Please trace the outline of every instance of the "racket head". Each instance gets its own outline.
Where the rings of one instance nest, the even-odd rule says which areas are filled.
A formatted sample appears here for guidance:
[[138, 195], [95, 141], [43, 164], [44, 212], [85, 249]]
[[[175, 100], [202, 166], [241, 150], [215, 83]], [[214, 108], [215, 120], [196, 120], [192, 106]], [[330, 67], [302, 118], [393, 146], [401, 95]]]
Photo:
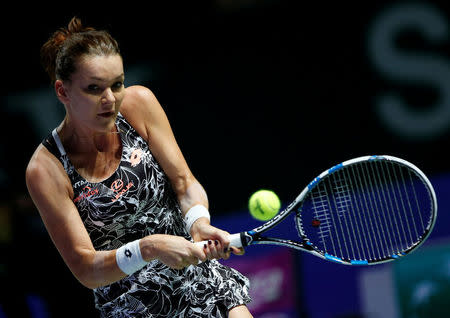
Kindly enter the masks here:
[[422, 171], [414, 165], [400, 158], [386, 155], [382, 156], [365, 156], [346, 161], [323, 172], [309, 184], [288, 208], [296, 212], [296, 226], [306, 250], [325, 259], [347, 265], [372, 265], [392, 261], [410, 253], [421, 245], [431, 233], [437, 217], [437, 202], [435, 192], [431, 183]]

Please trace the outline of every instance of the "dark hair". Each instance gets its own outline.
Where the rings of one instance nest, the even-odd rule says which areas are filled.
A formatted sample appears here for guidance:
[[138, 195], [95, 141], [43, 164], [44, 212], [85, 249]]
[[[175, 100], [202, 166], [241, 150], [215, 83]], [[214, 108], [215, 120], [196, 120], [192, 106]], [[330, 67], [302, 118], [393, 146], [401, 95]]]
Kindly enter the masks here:
[[53, 83], [56, 79], [65, 80], [70, 80], [70, 76], [75, 72], [75, 64], [79, 57], [83, 55], [120, 55], [119, 47], [117, 42], [107, 31], [97, 30], [91, 27], [83, 27], [80, 18], [73, 17], [66, 28], [61, 28], [54, 33], [41, 48], [41, 62]]

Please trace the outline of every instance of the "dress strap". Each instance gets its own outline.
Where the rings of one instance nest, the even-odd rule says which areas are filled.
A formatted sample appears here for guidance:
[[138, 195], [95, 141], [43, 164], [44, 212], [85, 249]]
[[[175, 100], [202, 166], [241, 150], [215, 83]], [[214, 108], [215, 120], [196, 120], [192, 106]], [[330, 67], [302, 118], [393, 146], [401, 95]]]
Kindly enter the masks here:
[[59, 151], [62, 156], [66, 155], [66, 153], [61, 141], [57, 132], [56, 128], [52, 131], [52, 135], [54, 139]]

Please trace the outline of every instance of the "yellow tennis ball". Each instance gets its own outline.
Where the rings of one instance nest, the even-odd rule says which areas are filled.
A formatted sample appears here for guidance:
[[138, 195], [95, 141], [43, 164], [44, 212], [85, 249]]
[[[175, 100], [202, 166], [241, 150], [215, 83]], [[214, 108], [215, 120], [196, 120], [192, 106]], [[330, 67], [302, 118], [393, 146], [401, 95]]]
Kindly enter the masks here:
[[281, 207], [281, 203], [279, 198], [273, 191], [267, 190], [259, 190], [252, 194], [249, 200], [249, 204], [248, 205], [250, 213], [256, 220], [266, 221], [274, 217], [279, 211]]

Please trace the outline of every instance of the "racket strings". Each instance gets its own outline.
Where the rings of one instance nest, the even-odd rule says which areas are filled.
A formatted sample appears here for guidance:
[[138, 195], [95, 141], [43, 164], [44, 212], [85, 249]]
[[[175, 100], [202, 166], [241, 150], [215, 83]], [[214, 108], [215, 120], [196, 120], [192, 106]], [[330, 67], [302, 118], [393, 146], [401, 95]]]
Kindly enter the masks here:
[[[334, 177], [334, 181], [332, 185], [332, 189], [336, 195], [331, 197], [333, 199], [333, 203], [336, 208], [337, 215], [336, 218], [338, 221], [340, 232], [344, 232], [343, 222], [344, 223], [346, 222], [345, 217], [345, 211], [347, 211], [347, 205], [349, 198], [346, 183], [342, 181], [338, 176], [338, 178]], [[349, 252], [349, 248], [347, 244], [346, 236], [344, 234], [343, 239], [343, 247], [345, 248], [347, 255]], [[342, 253], [342, 248], [339, 243], [339, 249]]]
[[[398, 232], [397, 239], [397, 244], [401, 250], [413, 245], [420, 237], [419, 231], [417, 230], [416, 219], [422, 219], [422, 213], [420, 213], [421, 209], [417, 201], [416, 202], [416, 209], [411, 205], [410, 194], [417, 198], [417, 194], [414, 187], [413, 188], [414, 182], [412, 176], [411, 171], [407, 170], [409, 182], [405, 177], [403, 169], [393, 167], [392, 170], [393, 171], [392, 175], [388, 175], [389, 185], [391, 186], [393, 194], [390, 198], [392, 197], [395, 204], [395, 210], [397, 213], [393, 213], [393, 219], [396, 224], [400, 224], [401, 231]], [[421, 232], [425, 232], [425, 227], [422, 227]], [[412, 185], [409, 188], [408, 185]]]
[[318, 238], [318, 244], [324, 252], [348, 260], [381, 260], [399, 255], [419, 242], [427, 227], [423, 213], [429, 213], [422, 201], [428, 195], [421, 179], [409, 169], [393, 162], [372, 160], [348, 166], [340, 169], [327, 177], [312, 190], [310, 197], [313, 218], [320, 221], [320, 225], [316, 230]]
[[[350, 238], [352, 234], [356, 238], [362, 243], [361, 239], [361, 235], [358, 228], [353, 225], [353, 221], [354, 215], [347, 216], [347, 211], [351, 212], [354, 211], [353, 201], [351, 199], [351, 182], [349, 185], [344, 177], [344, 179], [338, 178], [334, 175], [334, 181], [336, 193], [337, 201], [336, 199], [337, 209], [338, 215], [344, 218], [344, 224], [349, 224], [349, 226], [346, 226], [347, 230], [347, 234]], [[354, 246], [350, 240], [349, 244], [352, 251], [352, 255], [357, 255], [359, 259], [365, 258], [364, 252]]]
[[[324, 245], [324, 249], [327, 250], [326, 241], [327, 243], [327, 237], [329, 236], [329, 232], [332, 227], [333, 222], [332, 222], [328, 208], [329, 204], [328, 198], [329, 196], [325, 189], [321, 190], [319, 187], [318, 190], [314, 192], [312, 203], [313, 205], [313, 211], [315, 219], [320, 220], [321, 223], [318, 232], [319, 238], [319, 242]], [[335, 250], [334, 242], [333, 238], [330, 239], [333, 250]]]
[[[375, 215], [379, 215], [377, 207], [375, 198], [373, 196], [373, 191], [368, 191], [363, 193], [363, 201], [365, 204], [365, 210], [364, 208], [365, 218], [367, 219], [370, 226], [369, 238], [371, 243], [372, 253], [373, 258], [380, 258], [384, 255], [380, 244], [381, 239], [385, 237], [379, 230], [384, 228], [378, 223], [376, 218], [372, 218], [369, 211], [375, 212], [374, 216]], [[372, 180], [368, 178], [368, 173], [366, 169], [364, 171], [365, 165], [361, 165], [361, 173], [357, 173], [360, 185], [360, 188], [374, 189], [373, 185]]]
[[[392, 202], [390, 196], [386, 196], [390, 193], [383, 190], [382, 186], [387, 183], [385, 176], [385, 172], [384, 168], [380, 173], [380, 168], [376, 165], [371, 165], [371, 174], [375, 176], [372, 187], [374, 187], [376, 191], [376, 198], [379, 198], [376, 201], [376, 212], [378, 216], [378, 221], [381, 225], [381, 229], [383, 230], [382, 236], [383, 238], [384, 246], [392, 246], [399, 245], [395, 238], [390, 234], [393, 233], [393, 225], [398, 223], [392, 221], [393, 218], [387, 217], [389, 206], [388, 202]], [[398, 232], [398, 226], [396, 226], [396, 232]], [[393, 210], [391, 204], [391, 211]]]
[[[402, 229], [402, 232], [400, 232], [404, 235], [399, 237], [400, 245], [400, 247], [403, 243], [407, 244], [407, 242], [408, 236], [412, 242], [412, 237], [411, 228], [408, 221], [403, 200], [398, 200], [396, 195], [395, 197], [394, 195], [394, 201], [396, 205], [396, 208], [397, 214], [394, 214], [394, 218], [396, 218], [400, 224]], [[399, 187], [398, 183], [389, 179], [391, 180], [391, 184], [395, 184], [397, 187], [392, 190], [396, 191], [399, 191], [396, 193], [400, 193], [401, 189]], [[394, 172], [394, 180], [396, 180], [395, 171]], [[389, 177], [391, 177], [390, 174]]]

